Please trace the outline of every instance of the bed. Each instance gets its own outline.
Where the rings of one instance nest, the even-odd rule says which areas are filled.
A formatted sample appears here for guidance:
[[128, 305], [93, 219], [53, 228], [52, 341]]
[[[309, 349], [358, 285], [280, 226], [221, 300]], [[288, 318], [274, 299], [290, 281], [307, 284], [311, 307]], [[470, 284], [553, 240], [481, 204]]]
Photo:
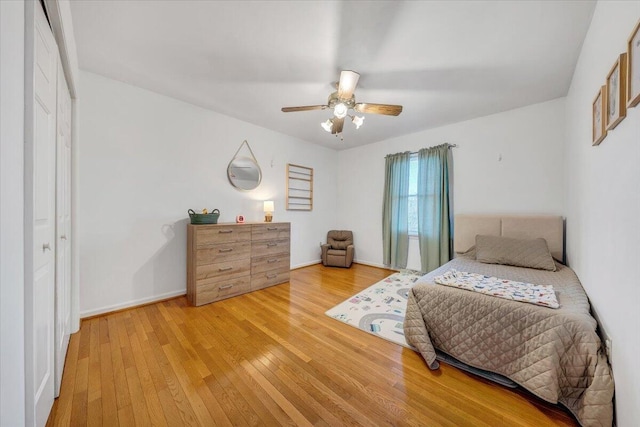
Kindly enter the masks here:
[[[438, 369], [436, 349], [457, 359], [470, 366], [505, 376], [545, 401], [562, 404], [572, 412], [583, 426], [611, 426], [613, 418], [613, 379], [601, 341], [596, 331], [597, 323], [591, 315], [588, 299], [575, 273], [557, 260], [563, 260], [563, 218], [554, 216], [492, 216], [460, 215], [455, 218], [454, 249], [457, 255], [452, 261], [422, 277], [410, 291], [404, 327], [406, 341], [415, 347], [425, 360], [430, 369]], [[508, 300], [466, 290], [434, 284], [444, 274], [452, 269], [521, 282], [553, 286], [559, 307], [555, 309], [523, 302]], [[556, 271], [480, 262], [476, 258], [476, 236], [499, 236], [493, 241], [543, 238], [554, 259], [550, 259]]]

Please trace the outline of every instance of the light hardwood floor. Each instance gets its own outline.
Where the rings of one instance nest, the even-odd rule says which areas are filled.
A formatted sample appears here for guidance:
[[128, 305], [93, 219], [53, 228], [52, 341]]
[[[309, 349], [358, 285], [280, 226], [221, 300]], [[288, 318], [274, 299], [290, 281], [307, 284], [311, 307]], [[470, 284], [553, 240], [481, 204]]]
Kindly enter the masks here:
[[354, 264], [351, 269], [326, 268], [316, 265], [292, 271], [291, 282], [197, 308], [189, 306], [183, 297], [83, 321], [79, 332], [71, 337], [60, 397], [55, 402], [47, 425], [103, 425], [107, 426], [254, 425], [323, 425], [496, 426], [578, 426], [568, 411], [540, 400], [523, 391], [507, 389], [443, 364], [438, 371], [430, 371], [417, 353], [369, 334], [325, 316], [326, 310], [392, 273], [388, 270]]

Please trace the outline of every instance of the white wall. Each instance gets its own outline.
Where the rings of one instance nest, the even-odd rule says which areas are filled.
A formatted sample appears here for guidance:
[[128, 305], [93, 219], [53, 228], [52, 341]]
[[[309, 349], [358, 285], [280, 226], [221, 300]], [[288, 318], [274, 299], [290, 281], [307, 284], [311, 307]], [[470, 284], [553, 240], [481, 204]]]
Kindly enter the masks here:
[[[447, 142], [459, 146], [453, 149], [454, 175], [454, 213], [526, 213], [561, 214], [563, 210], [563, 179], [562, 164], [564, 129], [564, 98], [421, 132], [340, 152], [339, 227], [353, 229], [356, 246], [356, 258], [358, 262], [382, 266], [382, 247], [381, 226], [385, 155], [405, 151], [413, 151]], [[417, 240], [411, 239], [408, 268], [421, 269]]]
[[0, 191], [0, 399], [0, 426], [19, 426], [25, 424], [24, 303], [24, 208], [23, 184], [24, 176], [24, 37], [25, 7], [23, 2], [12, 2], [0, 1], [0, 10]]
[[585, 39], [566, 102], [567, 133], [565, 155], [566, 181], [567, 252], [569, 265], [576, 271], [589, 296], [593, 308], [604, 331], [613, 340], [612, 363], [616, 386], [616, 406], [617, 426], [637, 425], [640, 415], [640, 372], [637, 367], [640, 348], [640, 105], [629, 110], [625, 119], [596, 147], [591, 146], [591, 104], [619, 53], [626, 51], [626, 42], [640, 15], [640, 2], [601, 1], [597, 4], [589, 31]]
[[[186, 290], [186, 229], [188, 209], [217, 208], [222, 212], [219, 222], [233, 222], [237, 214], [244, 214], [249, 221], [263, 221], [262, 200], [275, 200], [274, 221], [290, 221], [292, 226], [291, 265], [295, 267], [319, 261], [320, 252], [318, 243], [326, 238], [326, 233], [335, 223], [337, 152], [243, 122], [164, 96], [87, 72], [80, 73], [82, 87], [80, 132], [82, 137], [79, 153], [79, 218], [81, 302], [81, 314], [85, 316], [168, 296], [183, 294]], [[285, 210], [285, 175], [287, 162], [314, 168], [314, 210], [310, 212], [289, 212]], [[262, 168], [263, 182], [255, 191], [239, 192], [228, 183], [226, 172], [228, 163], [245, 138], [249, 143]]]

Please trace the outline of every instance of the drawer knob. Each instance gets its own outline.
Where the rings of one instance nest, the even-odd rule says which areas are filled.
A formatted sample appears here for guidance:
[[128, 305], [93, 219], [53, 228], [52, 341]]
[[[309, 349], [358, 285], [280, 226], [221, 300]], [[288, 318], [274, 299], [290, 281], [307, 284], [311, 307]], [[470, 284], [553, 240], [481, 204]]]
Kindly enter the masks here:
[[233, 248], [226, 248], [224, 249], [219, 249], [219, 252], [222, 253], [232, 252], [233, 250]]
[[277, 262], [280, 260], [276, 259], [270, 259], [266, 262], [268, 263], [272, 263]]
[[232, 230], [220, 230], [217, 232], [222, 233], [231, 233], [234, 231]]
[[269, 279], [272, 279], [278, 276], [276, 275], [278, 274], [272, 273], [274, 274], [267, 274], [267, 276], [265, 276]]
[[267, 246], [270, 247], [277, 246], [277, 243], [268, 243]]
[[276, 231], [279, 229], [276, 227], [267, 227], [267, 230], [270, 231]]
[[219, 271], [228, 271], [233, 269], [233, 267], [223, 267], [219, 268]]
[[219, 289], [222, 290], [229, 289], [233, 287], [235, 285], [233, 284], [227, 284], [229, 285], [220, 286]]

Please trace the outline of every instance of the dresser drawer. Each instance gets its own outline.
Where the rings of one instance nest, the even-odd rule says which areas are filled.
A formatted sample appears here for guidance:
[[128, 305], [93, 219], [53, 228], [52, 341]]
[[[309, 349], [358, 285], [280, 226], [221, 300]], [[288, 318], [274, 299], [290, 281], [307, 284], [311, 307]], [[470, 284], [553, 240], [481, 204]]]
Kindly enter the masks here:
[[288, 265], [285, 267], [280, 267], [279, 269], [267, 271], [262, 273], [252, 274], [251, 279], [251, 291], [256, 290], [264, 288], [270, 286], [282, 283], [289, 281], [290, 274], [290, 270]]
[[196, 267], [196, 284], [199, 285], [202, 280], [208, 280], [212, 279], [216, 280], [229, 279], [250, 274], [250, 269], [251, 263], [250, 258], [238, 260], [221, 262], [199, 266]]
[[273, 270], [281, 270], [285, 267], [290, 268], [290, 254], [281, 254], [277, 255], [255, 258], [252, 259], [251, 266], [251, 274], [257, 274], [262, 273]]
[[256, 241], [261, 240], [269, 240], [290, 239], [290, 223], [273, 223], [271, 224], [258, 224], [252, 226], [252, 240]]
[[196, 245], [198, 248], [217, 244], [242, 241], [251, 241], [251, 225], [243, 225], [239, 226], [235, 225], [232, 226], [216, 225], [214, 226], [196, 226]]
[[199, 306], [205, 304], [222, 299], [234, 296], [248, 292], [251, 290], [249, 275], [243, 277], [234, 279], [200, 284], [197, 287], [195, 305]]
[[279, 239], [279, 240], [252, 242], [252, 257], [258, 257], [281, 254], [289, 254], [290, 246], [289, 239]]
[[209, 264], [236, 260], [248, 258], [251, 256], [251, 241], [242, 241], [240, 242], [235, 242], [219, 244], [209, 247], [201, 247], [196, 250], [196, 264], [199, 266]]

